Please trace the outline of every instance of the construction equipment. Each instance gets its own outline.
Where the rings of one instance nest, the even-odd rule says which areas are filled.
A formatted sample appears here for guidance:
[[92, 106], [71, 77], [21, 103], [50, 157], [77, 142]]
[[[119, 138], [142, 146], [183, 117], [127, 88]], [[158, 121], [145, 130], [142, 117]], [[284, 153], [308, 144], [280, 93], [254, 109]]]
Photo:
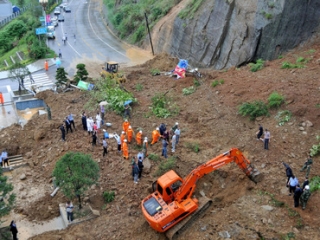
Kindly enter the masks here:
[[117, 73], [118, 71], [119, 65], [118, 63], [113, 61], [108, 61], [110, 62], [106, 62], [105, 67], [102, 67], [103, 71], [102, 69], [101, 75], [102, 77], [106, 77], [108, 74], [109, 73]]
[[176, 173], [172, 170], [164, 174], [156, 181], [152, 185], [153, 191], [154, 192], [142, 200], [142, 211], [144, 216], [151, 227], [158, 232], [166, 232], [167, 238], [172, 239], [184, 230], [188, 224], [197, 216], [203, 212], [211, 205], [212, 201], [208, 198], [204, 197], [199, 199], [199, 200], [192, 196], [195, 190], [197, 181], [205, 175], [232, 162], [238, 163], [238, 165], [250, 179], [256, 183], [256, 177], [260, 174], [245, 157], [240, 150], [234, 148], [229, 151], [222, 154], [201, 165], [192, 171], [183, 179]]

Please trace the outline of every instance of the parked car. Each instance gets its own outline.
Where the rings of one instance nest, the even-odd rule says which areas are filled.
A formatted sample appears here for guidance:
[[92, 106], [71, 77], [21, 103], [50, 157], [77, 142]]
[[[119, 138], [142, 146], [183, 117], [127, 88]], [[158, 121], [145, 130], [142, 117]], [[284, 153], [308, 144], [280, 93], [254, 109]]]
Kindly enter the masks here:
[[67, 7], [64, 7], [64, 11], [67, 12], [71, 12], [71, 8], [69, 6], [65, 6]]
[[59, 20], [58, 19], [58, 17], [56, 16], [52, 16], [50, 17], [51, 21]]
[[53, 26], [49, 26], [47, 27], [47, 31], [46, 35], [48, 39], [55, 39], [55, 27]]
[[51, 25], [55, 27], [59, 26], [58, 25], [58, 20], [51, 20]]
[[54, 15], [60, 15], [61, 11], [60, 13], [60, 8], [58, 7], [56, 7], [54, 11]]
[[62, 21], [64, 22], [64, 17], [61, 13], [61, 15], [59, 15], [58, 20], [59, 22]]

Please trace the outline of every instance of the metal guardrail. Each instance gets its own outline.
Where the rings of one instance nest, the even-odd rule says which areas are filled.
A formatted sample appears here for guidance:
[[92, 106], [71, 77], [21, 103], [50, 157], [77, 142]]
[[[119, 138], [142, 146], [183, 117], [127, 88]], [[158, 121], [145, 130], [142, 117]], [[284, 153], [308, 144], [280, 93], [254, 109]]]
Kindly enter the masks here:
[[1, 28], [17, 17], [19, 16], [24, 12], [33, 6], [34, 5], [30, 4], [29, 5], [22, 7], [19, 12], [14, 13], [11, 15], [5, 18], [0, 21], [0, 28]]

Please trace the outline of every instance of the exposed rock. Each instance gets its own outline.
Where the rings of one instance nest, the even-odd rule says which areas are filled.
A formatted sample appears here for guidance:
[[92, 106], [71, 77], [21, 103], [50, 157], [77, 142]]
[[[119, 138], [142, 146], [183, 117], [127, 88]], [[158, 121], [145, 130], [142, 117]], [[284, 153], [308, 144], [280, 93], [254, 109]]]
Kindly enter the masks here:
[[301, 131], [304, 131], [305, 130], [304, 127], [299, 127], [300, 132]]
[[313, 123], [310, 121], [308, 120], [305, 122], [307, 127], [313, 127]]
[[150, 160], [147, 158], [146, 157], [143, 161], [144, 169], [143, 167], [143, 172], [146, 173], [150, 173], [151, 165]]
[[34, 135], [33, 139], [36, 141], [38, 141], [42, 139], [46, 136], [46, 133], [44, 129], [38, 129], [34, 131]]
[[261, 206], [264, 210], [271, 211], [274, 209], [272, 206], [268, 205], [264, 205], [262, 206]]
[[21, 174], [19, 178], [21, 179], [19, 180], [25, 180], [26, 178], [26, 174], [22, 173], [24, 174]]
[[219, 231], [219, 236], [225, 238], [231, 238], [231, 236], [228, 231], [221, 231], [220, 233]]

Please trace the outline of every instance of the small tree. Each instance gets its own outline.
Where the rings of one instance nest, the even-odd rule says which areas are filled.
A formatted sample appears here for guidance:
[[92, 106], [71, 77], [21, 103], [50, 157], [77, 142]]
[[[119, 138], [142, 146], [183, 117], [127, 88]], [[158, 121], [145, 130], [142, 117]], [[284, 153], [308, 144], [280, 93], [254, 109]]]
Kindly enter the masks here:
[[4, 216], [8, 214], [11, 210], [15, 200], [15, 194], [11, 193], [13, 189], [13, 188], [12, 184], [8, 183], [7, 182], [7, 177], [2, 175], [2, 170], [0, 167], [0, 219]]
[[65, 83], [69, 80], [68, 79], [66, 75], [68, 75], [66, 71], [65, 73], [65, 69], [63, 67], [59, 67], [61, 68], [58, 68], [56, 72], [56, 76], [55, 77], [57, 82], [56, 83], [57, 87], [60, 87], [62, 85], [67, 84]]
[[76, 82], [77, 83], [81, 80], [86, 80], [88, 76], [88, 73], [86, 69], [85, 68], [85, 64], [79, 63], [81, 64], [77, 64], [76, 69], [77, 67], [77, 72], [74, 79]]
[[53, 175], [56, 179], [57, 184], [62, 190], [65, 196], [70, 199], [77, 197], [79, 202], [79, 207], [81, 210], [81, 197], [88, 188], [92, 185], [96, 183], [99, 177], [99, 168], [98, 164], [94, 161], [90, 155], [85, 154], [77, 152], [69, 152], [62, 157], [56, 164]]
[[21, 92], [22, 88], [25, 89], [24, 85], [24, 81], [25, 77], [29, 74], [29, 70], [28, 70], [27, 66], [19, 62], [14, 63], [9, 69], [9, 74], [8, 76], [12, 81], [17, 80], [19, 84], [19, 93], [21, 96]]

